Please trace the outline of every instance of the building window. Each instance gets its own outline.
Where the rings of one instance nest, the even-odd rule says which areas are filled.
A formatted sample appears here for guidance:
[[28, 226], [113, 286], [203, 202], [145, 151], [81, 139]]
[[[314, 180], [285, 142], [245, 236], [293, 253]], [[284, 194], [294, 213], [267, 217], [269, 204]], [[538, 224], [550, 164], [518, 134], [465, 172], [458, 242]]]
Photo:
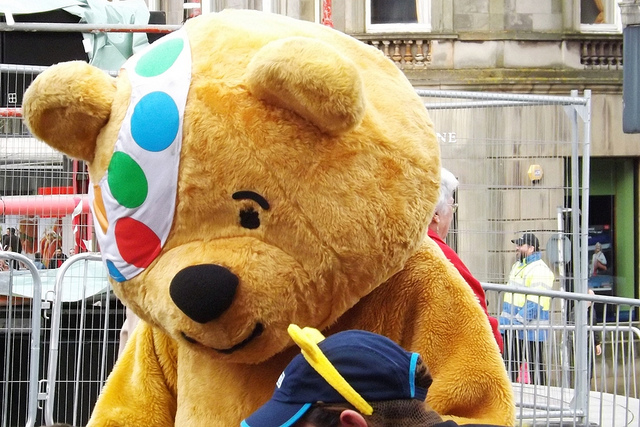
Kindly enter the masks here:
[[382, 32], [427, 32], [431, 31], [431, 0], [366, 0], [366, 26], [367, 32], [379, 33]]
[[622, 32], [621, 16], [619, 4], [620, 0], [581, 0], [580, 5], [580, 15], [581, 31], [586, 32]]

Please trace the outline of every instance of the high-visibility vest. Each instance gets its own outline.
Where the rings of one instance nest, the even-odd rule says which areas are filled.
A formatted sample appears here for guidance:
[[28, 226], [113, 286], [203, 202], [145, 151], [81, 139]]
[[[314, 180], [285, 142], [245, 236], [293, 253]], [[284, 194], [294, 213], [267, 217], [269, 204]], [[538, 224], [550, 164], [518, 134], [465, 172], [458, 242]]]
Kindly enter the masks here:
[[[519, 293], [505, 292], [502, 310], [499, 320], [501, 325], [518, 324], [526, 324], [530, 326], [542, 326], [549, 325], [551, 297], [532, 295]], [[536, 289], [549, 290], [553, 288], [554, 274], [541, 259], [528, 263], [516, 262], [512, 267], [509, 278], [509, 285]], [[537, 341], [546, 340], [548, 333], [547, 328], [529, 328], [526, 333], [527, 339]], [[535, 305], [535, 309], [527, 315], [525, 307], [528, 300]], [[525, 331], [519, 330], [517, 335], [521, 338], [525, 338]], [[533, 319], [529, 316], [534, 312]]]
[[[530, 263], [524, 263], [516, 262], [512, 267], [509, 278], [509, 285], [544, 290], [552, 290], [554, 279], [554, 274], [542, 260], [539, 259]], [[528, 295], [517, 293], [506, 292], [504, 295], [504, 301], [509, 303], [518, 308], [523, 308], [527, 299], [537, 304], [541, 305], [543, 310], [550, 311], [550, 298], [546, 296]]]

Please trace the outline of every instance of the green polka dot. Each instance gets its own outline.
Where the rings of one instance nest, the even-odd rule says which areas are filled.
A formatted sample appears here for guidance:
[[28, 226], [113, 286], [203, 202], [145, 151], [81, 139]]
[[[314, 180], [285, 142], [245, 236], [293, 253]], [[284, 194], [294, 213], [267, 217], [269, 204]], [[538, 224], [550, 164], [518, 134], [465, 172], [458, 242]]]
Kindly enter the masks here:
[[146, 198], [148, 193], [148, 183], [144, 172], [137, 162], [128, 155], [122, 152], [115, 152], [109, 165], [108, 172], [108, 182], [110, 191], [118, 203], [127, 208], [136, 208], [142, 204]]
[[162, 42], [155, 46], [140, 58], [135, 68], [136, 73], [143, 77], [152, 77], [160, 75], [170, 68], [184, 48], [184, 43], [182, 39], [178, 38]]

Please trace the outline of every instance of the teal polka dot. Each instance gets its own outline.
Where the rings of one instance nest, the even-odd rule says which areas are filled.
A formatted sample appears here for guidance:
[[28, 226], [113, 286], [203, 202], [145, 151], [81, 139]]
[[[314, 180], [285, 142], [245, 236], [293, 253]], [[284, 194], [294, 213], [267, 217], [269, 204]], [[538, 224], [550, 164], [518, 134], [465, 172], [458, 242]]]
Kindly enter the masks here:
[[167, 93], [161, 92], [151, 92], [140, 99], [134, 108], [131, 118], [131, 133], [134, 140], [140, 147], [148, 151], [157, 152], [161, 151], [167, 148], [172, 144], [176, 137], [178, 132], [180, 123], [179, 110], [173, 99]]
[[169, 69], [173, 64], [184, 48], [184, 43], [182, 39], [178, 38], [162, 42], [156, 45], [140, 58], [135, 68], [135, 72], [142, 77], [151, 77], [160, 75]]
[[140, 206], [146, 199], [148, 192], [148, 183], [144, 172], [137, 162], [127, 154], [122, 152], [115, 152], [110, 162], [108, 169], [108, 182], [110, 191], [118, 203], [123, 206], [131, 209]]

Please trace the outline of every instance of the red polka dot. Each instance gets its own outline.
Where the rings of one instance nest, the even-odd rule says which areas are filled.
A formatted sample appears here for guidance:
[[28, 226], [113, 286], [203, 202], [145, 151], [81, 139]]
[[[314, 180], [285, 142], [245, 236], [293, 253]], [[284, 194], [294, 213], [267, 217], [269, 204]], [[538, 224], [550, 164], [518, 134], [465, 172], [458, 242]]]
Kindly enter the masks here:
[[118, 220], [115, 225], [115, 237], [118, 248], [124, 261], [139, 268], [146, 268], [157, 256], [161, 249], [161, 242], [157, 235], [148, 227], [144, 224], [132, 218], [126, 217]]

